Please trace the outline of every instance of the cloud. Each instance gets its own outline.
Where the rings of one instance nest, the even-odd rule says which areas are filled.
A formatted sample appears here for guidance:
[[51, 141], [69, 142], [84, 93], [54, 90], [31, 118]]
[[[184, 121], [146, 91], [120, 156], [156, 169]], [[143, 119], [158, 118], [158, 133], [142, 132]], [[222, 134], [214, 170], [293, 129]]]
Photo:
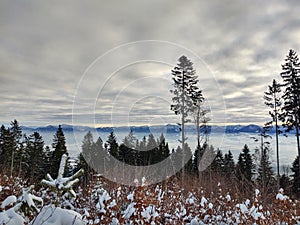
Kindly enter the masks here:
[[[216, 115], [223, 115], [222, 93], [227, 107], [227, 123], [265, 122], [265, 110], [262, 99], [263, 93], [273, 78], [278, 78], [285, 56], [290, 48], [300, 51], [299, 6], [298, 2], [274, 0], [263, 2], [257, 0], [251, 1], [183, 1], [164, 2], [159, 0], [151, 1], [93, 1], [87, 2], [75, 1], [62, 3], [58, 1], [42, 2], [34, 0], [25, 2], [19, 1], [0, 0], [0, 70], [1, 122], [6, 123], [15, 118], [25, 124], [36, 125], [44, 124], [71, 123], [73, 102], [75, 97], [78, 123], [86, 123], [84, 115], [92, 115], [95, 109], [98, 124], [108, 124], [112, 106], [116, 106], [115, 117], [121, 125], [128, 112], [132, 113], [132, 120], [141, 123], [147, 122], [147, 115], [165, 119], [175, 120], [169, 110], [170, 92], [170, 69], [177, 63], [177, 59], [188, 50], [161, 43], [157, 45], [131, 45], [114, 55], [106, 54], [103, 61], [91, 67], [89, 73], [93, 79], [81, 79], [83, 74], [95, 59], [113, 48], [128, 42], [153, 39], [174, 42], [196, 53], [203, 61], [190, 54], [199, 75], [201, 87]], [[148, 59], [159, 60], [166, 63], [144, 62], [126, 66], [125, 62], [134, 62], [138, 60]], [[148, 96], [157, 96], [153, 100]]]

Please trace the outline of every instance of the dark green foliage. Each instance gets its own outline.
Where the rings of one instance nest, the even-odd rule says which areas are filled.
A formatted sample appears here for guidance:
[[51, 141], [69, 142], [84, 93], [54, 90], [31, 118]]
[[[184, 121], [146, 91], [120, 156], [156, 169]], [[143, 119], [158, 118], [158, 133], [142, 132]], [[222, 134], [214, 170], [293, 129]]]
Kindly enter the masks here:
[[28, 158], [24, 158], [24, 163], [26, 167], [25, 174], [25, 176], [31, 180], [32, 181], [38, 181], [45, 177], [46, 176], [45, 165], [47, 161], [46, 158], [46, 153], [44, 150], [44, 142], [41, 136], [38, 132], [35, 132], [27, 137], [26, 136], [25, 143], [25, 150], [27, 153]]
[[217, 149], [214, 160], [212, 162], [210, 166], [210, 170], [215, 173], [220, 174], [223, 172], [224, 168], [224, 160], [222, 152], [220, 149]]
[[226, 177], [230, 178], [233, 177], [235, 169], [235, 165], [234, 161], [233, 156], [230, 150], [224, 155], [224, 162], [223, 160], [224, 164], [223, 171]]
[[[179, 145], [176, 150], [176, 151], [172, 153], [171, 158], [172, 156], [172, 161], [174, 165], [173, 167], [179, 169], [179, 168], [183, 168], [185, 172], [190, 173], [190, 174], [193, 173], [194, 169], [193, 163], [192, 154], [191, 150], [187, 143], [185, 145], [185, 151], [184, 155], [182, 149]], [[179, 166], [180, 164], [181, 166], [183, 161], [185, 163], [184, 166], [184, 167]]]
[[[196, 73], [193, 67], [193, 63], [185, 56], [181, 56], [178, 61], [179, 61], [172, 71], [172, 77], [174, 89], [170, 91], [173, 95], [171, 109], [177, 115], [181, 115], [181, 124], [180, 122], [181, 130], [181, 147], [183, 154], [182, 162], [181, 163], [182, 167], [184, 167], [185, 142], [186, 141], [185, 132], [185, 124], [189, 122], [188, 116], [191, 115], [195, 108], [195, 104], [196, 100], [195, 99], [202, 95], [197, 86], [199, 80], [195, 74]], [[183, 179], [184, 177], [184, 169], [183, 171]]]
[[18, 120], [15, 120], [11, 122], [10, 127], [6, 128], [3, 124], [0, 129], [0, 164], [3, 168], [4, 169], [5, 167], [6, 172], [11, 172], [8, 174], [13, 175], [17, 171], [20, 175], [21, 169], [22, 157], [24, 153], [23, 142], [22, 137], [23, 137], [21, 128], [20, 127], [17, 121]]
[[114, 157], [114, 158], [118, 160], [119, 158], [120, 160], [119, 151], [119, 146], [117, 142], [116, 138], [113, 132], [111, 132], [106, 143], [107, 143], [107, 149], [110, 155]]
[[[283, 126], [286, 128], [286, 132], [288, 132], [295, 128], [296, 134], [297, 143], [298, 157], [300, 154], [300, 142], [299, 137], [300, 115], [300, 106], [299, 108], [300, 102], [300, 64], [298, 56], [295, 51], [291, 49], [288, 54], [285, 60], [286, 62], [282, 65], [282, 69], [281, 76], [283, 80], [283, 85], [285, 89], [284, 90], [282, 98], [283, 98], [284, 102], [282, 109], [283, 113], [280, 116], [281, 121], [283, 122]], [[299, 160], [300, 162], [300, 158], [299, 156]]]
[[2, 170], [7, 169], [5, 170], [9, 170], [11, 165], [13, 153], [14, 152], [16, 148], [13, 135], [10, 130], [9, 128], [5, 128], [5, 127], [3, 124], [0, 129], [0, 161], [2, 168]]
[[92, 162], [91, 164], [93, 169], [100, 173], [103, 173], [106, 169], [107, 167], [111, 167], [114, 165], [110, 165], [109, 156], [107, 149], [104, 148], [102, 139], [99, 136], [97, 140], [93, 145], [91, 154], [92, 156]]
[[242, 151], [239, 155], [238, 160], [236, 167], [236, 174], [238, 178], [238, 179], [243, 180], [252, 181], [252, 178], [254, 174], [254, 165], [252, 157], [250, 153], [250, 151], [247, 145], [245, 145]]
[[263, 194], [267, 192], [270, 192], [270, 188], [272, 188], [275, 183], [275, 180], [272, 168], [272, 164], [269, 158], [269, 148], [266, 144], [265, 146], [264, 144], [262, 153], [260, 157], [260, 163], [258, 169], [258, 173], [257, 182]]
[[[119, 160], [131, 165], [139, 166], [143, 166], [155, 164], [162, 161], [170, 155], [168, 144], [165, 140], [165, 138], [162, 134], [156, 142], [154, 135], [150, 133], [147, 141], [145, 137], [141, 140], [143, 141], [138, 141], [133, 134], [132, 130], [124, 139], [122, 143], [119, 148]], [[134, 144], [135, 141], [135, 146]]]
[[283, 125], [286, 127], [287, 131], [289, 131], [299, 125], [299, 112], [300, 90], [300, 66], [299, 59], [297, 54], [294, 50], [290, 50], [285, 60], [286, 62], [282, 67], [281, 78], [282, 76], [283, 82], [284, 91], [283, 96], [284, 103], [282, 108], [284, 113], [281, 118], [284, 123]]
[[299, 164], [299, 156], [297, 156], [294, 161], [292, 165], [291, 171], [292, 169], [292, 176], [291, 174], [292, 180], [292, 190], [293, 194], [297, 196], [299, 199], [300, 195], [300, 181]]
[[52, 165], [50, 173], [51, 176], [54, 177], [57, 175], [59, 168], [62, 155], [66, 154], [68, 155], [67, 149], [66, 146], [66, 142], [65, 137], [60, 124], [59, 126], [53, 140], [52, 146], [54, 150], [52, 158]]
[[[181, 56], [178, 61], [179, 61], [172, 71], [172, 77], [174, 89], [170, 91], [174, 96], [172, 100], [174, 104], [171, 105], [171, 110], [173, 110], [176, 114], [180, 114], [186, 119], [190, 112], [193, 110], [195, 93], [198, 93], [198, 86], [197, 88], [198, 79], [193, 68], [193, 63], [185, 56]], [[183, 121], [186, 122], [188, 121]]]
[[[201, 161], [204, 153], [207, 150], [212, 152], [211, 156], [215, 156], [212, 154], [214, 154], [214, 150], [212, 146], [208, 147], [207, 143], [205, 142], [202, 146], [198, 146], [198, 144], [194, 153], [193, 162], [193, 167], [195, 172], [198, 173], [200, 168], [201, 168], [201, 164], [205, 163], [203, 160], [203, 162]], [[204, 166], [205, 168], [205, 165], [202, 165], [202, 167]]]
[[79, 161], [78, 170], [80, 168], [84, 170], [84, 173], [82, 177], [83, 181], [83, 184], [86, 186], [89, 182], [90, 181], [92, 168], [91, 165], [93, 154], [92, 155], [94, 145], [93, 136], [91, 132], [89, 131], [84, 137], [83, 141], [82, 142], [82, 151], [79, 156]]
[[291, 183], [289, 176], [285, 174], [284, 174], [282, 175], [281, 175], [279, 183], [281, 189], [282, 188], [285, 190], [289, 190]]

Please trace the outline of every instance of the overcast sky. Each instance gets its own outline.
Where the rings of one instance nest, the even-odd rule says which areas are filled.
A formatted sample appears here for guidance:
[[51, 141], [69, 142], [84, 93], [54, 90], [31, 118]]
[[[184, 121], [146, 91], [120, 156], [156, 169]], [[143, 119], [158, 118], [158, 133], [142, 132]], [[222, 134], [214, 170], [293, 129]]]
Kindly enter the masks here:
[[[230, 124], [264, 123], [269, 118], [262, 99], [263, 93], [274, 78], [280, 80], [281, 65], [290, 47], [300, 52], [300, 5], [298, 1], [282, 1], [278, 0], [262, 1], [253, 0], [167, 1], [156, 0], [118, 1], [22, 1], [0, 0], [0, 101], [1, 123], [7, 124], [15, 118], [23, 125], [71, 124], [73, 114], [75, 124], [95, 125], [96, 126], [154, 124], [176, 122], [176, 118], [169, 109], [171, 81], [170, 71], [182, 54], [187, 55], [194, 63], [208, 106], [212, 109], [211, 116], [217, 124], [225, 120]], [[158, 40], [148, 42], [142, 40]]]

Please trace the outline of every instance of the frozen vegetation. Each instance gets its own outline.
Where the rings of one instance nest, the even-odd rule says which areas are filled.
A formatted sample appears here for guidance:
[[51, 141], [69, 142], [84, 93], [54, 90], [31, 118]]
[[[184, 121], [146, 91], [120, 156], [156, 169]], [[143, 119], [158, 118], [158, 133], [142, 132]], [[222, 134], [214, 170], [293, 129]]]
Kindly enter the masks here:
[[0, 201], [1, 205], [0, 216], [0, 224], [15, 225], [29, 224], [34, 225], [53, 225], [109, 224], [113, 225], [122, 224], [188, 224], [192, 225], [211, 224], [299, 224], [299, 202], [291, 199], [284, 194], [284, 190], [280, 189], [271, 202], [265, 205], [263, 204], [259, 190], [255, 190], [252, 197], [243, 199], [238, 196], [233, 196], [223, 190], [221, 184], [215, 187], [216, 191], [208, 194], [205, 189], [189, 190], [182, 189], [176, 180], [170, 180], [162, 184], [147, 186], [144, 179], [144, 185], [133, 187], [102, 184], [103, 179], [98, 177], [86, 188], [76, 187], [77, 194], [76, 198], [68, 192], [61, 192], [51, 186], [34, 190], [32, 186], [25, 188], [24, 181], [3, 176], [0, 181]]

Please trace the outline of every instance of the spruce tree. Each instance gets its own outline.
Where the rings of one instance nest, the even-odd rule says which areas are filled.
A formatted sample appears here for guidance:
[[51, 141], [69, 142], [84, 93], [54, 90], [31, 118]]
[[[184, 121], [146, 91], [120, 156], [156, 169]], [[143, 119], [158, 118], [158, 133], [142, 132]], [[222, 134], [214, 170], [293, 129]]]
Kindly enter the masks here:
[[165, 138], [163, 134], [162, 133], [158, 141], [158, 149], [156, 157], [157, 162], [161, 162], [162, 161], [168, 157], [169, 157], [170, 153], [168, 145], [168, 143], [166, 143]]
[[0, 156], [0, 162], [2, 169], [2, 171], [9, 171], [9, 174], [12, 175], [13, 164], [14, 160], [14, 152], [15, 152], [17, 148], [15, 140], [13, 134], [9, 128], [5, 128], [4, 124], [3, 126], [2, 124], [0, 131], [0, 151], [1, 149]]
[[[185, 56], [181, 56], [178, 61], [179, 61], [172, 71], [172, 77], [174, 89], [170, 91], [173, 95], [171, 109], [177, 115], [181, 115], [181, 123], [178, 124], [181, 126], [181, 147], [183, 155], [181, 166], [184, 167], [185, 151], [185, 141], [186, 143], [185, 127], [186, 123], [190, 122], [188, 116], [193, 112], [194, 106], [194, 98], [198, 92], [198, 86], [197, 88], [198, 79], [195, 73], [196, 73], [193, 67], [193, 63]], [[183, 179], [184, 177], [184, 169], [183, 171]]]
[[260, 161], [258, 169], [258, 173], [257, 182], [259, 184], [261, 192], [262, 192], [264, 198], [265, 196], [266, 198], [266, 194], [271, 191], [271, 189], [275, 182], [274, 176], [272, 168], [272, 163], [270, 160], [269, 153], [270, 155], [270, 150], [268, 145], [264, 144], [262, 152], [260, 157]]
[[211, 171], [216, 172], [214, 173], [221, 174], [223, 172], [224, 166], [224, 158], [221, 150], [219, 149], [218, 148], [215, 156], [215, 157], [210, 166]]
[[246, 180], [251, 182], [254, 174], [254, 168], [255, 168], [252, 157], [250, 153], [250, 151], [247, 145], [244, 145], [244, 147], [242, 151], [239, 155], [238, 160], [236, 167], [237, 177], [242, 180]]
[[148, 158], [148, 165], [154, 164], [156, 162], [155, 155], [156, 157], [157, 148], [157, 146], [158, 148], [157, 143], [153, 134], [151, 132], [148, 137], [146, 148], [147, 149], [146, 158]]
[[78, 169], [76, 170], [82, 169], [84, 170], [83, 177], [82, 175], [83, 183], [85, 186], [89, 183], [92, 170], [89, 164], [92, 160], [92, 154], [94, 146], [93, 136], [91, 132], [89, 130], [88, 132], [84, 137], [83, 139], [81, 149], [82, 147], [82, 152], [80, 153], [79, 158]]
[[235, 164], [234, 161], [233, 156], [230, 150], [224, 155], [224, 170], [223, 168], [224, 173], [226, 176], [227, 177], [231, 178], [233, 176], [235, 168]]
[[280, 174], [279, 169], [279, 139], [278, 137], [281, 132], [280, 128], [278, 124], [278, 120], [280, 111], [280, 108], [282, 104], [280, 95], [281, 91], [280, 85], [274, 78], [272, 83], [273, 84], [268, 86], [268, 91], [266, 91], [264, 97], [265, 101], [265, 105], [266, 105], [272, 109], [269, 112], [270, 115], [272, 119], [271, 121], [265, 124], [268, 127], [273, 127], [273, 123], [275, 127], [276, 143], [276, 152], [277, 172], [277, 179], [279, 183]]
[[55, 135], [54, 136], [52, 146], [54, 150], [53, 154], [52, 165], [50, 175], [53, 177], [57, 175], [59, 168], [61, 160], [62, 155], [66, 154], [67, 155], [68, 155], [65, 137], [61, 126], [60, 124]]
[[136, 144], [136, 136], [135, 138], [134, 133], [131, 129], [130, 131], [126, 137], [124, 138], [122, 143], [119, 148], [119, 155], [121, 160], [125, 163], [132, 165], [137, 165], [138, 160], [137, 156], [137, 151], [135, 150]]
[[22, 140], [21, 142], [22, 136], [22, 130], [17, 120], [13, 120], [15, 121], [11, 121], [10, 127], [11, 135], [13, 136], [13, 140], [12, 146], [13, 146], [12, 150], [11, 163], [11, 176], [12, 176], [14, 168], [19, 167], [21, 162], [22, 156]]
[[107, 148], [104, 148], [103, 142], [101, 138], [102, 137], [98, 137], [97, 141], [94, 143], [92, 153], [92, 165], [93, 169], [97, 171], [99, 173], [104, 173], [107, 169], [108, 168], [113, 168], [114, 166], [110, 160], [109, 159], [109, 153]]
[[45, 158], [43, 162], [43, 170], [46, 174], [50, 173], [51, 169], [50, 170], [52, 163], [52, 152], [49, 146], [47, 146], [49, 145], [45, 146], [44, 150], [44, 154]]
[[45, 153], [44, 148], [44, 142], [41, 135], [37, 132], [35, 132], [27, 137], [26, 138], [26, 147], [25, 149], [28, 154], [28, 158], [24, 161], [27, 165], [27, 167], [25, 175], [29, 178], [31, 182], [41, 180], [47, 174], [44, 168]]
[[108, 137], [108, 139], [106, 143], [107, 143], [107, 147], [109, 154], [115, 158], [117, 160], [121, 159], [120, 158], [119, 153], [119, 146], [117, 142], [116, 138], [113, 132], [111, 132]]
[[292, 176], [291, 174], [292, 180], [292, 190], [293, 194], [297, 196], [299, 199], [300, 195], [300, 181], [299, 164], [299, 156], [297, 156], [294, 161], [292, 165], [291, 171], [292, 169]]
[[[297, 52], [291, 49], [288, 54], [285, 60], [285, 64], [282, 65], [282, 69], [281, 76], [283, 80], [284, 91], [282, 97], [284, 102], [282, 109], [283, 113], [280, 115], [283, 125], [286, 129], [286, 133], [294, 129], [295, 129], [296, 133], [298, 156], [300, 156], [300, 144], [299, 138], [300, 110], [300, 64]], [[299, 165], [300, 163], [300, 157], [299, 157]], [[300, 174], [300, 167], [299, 172]]]

